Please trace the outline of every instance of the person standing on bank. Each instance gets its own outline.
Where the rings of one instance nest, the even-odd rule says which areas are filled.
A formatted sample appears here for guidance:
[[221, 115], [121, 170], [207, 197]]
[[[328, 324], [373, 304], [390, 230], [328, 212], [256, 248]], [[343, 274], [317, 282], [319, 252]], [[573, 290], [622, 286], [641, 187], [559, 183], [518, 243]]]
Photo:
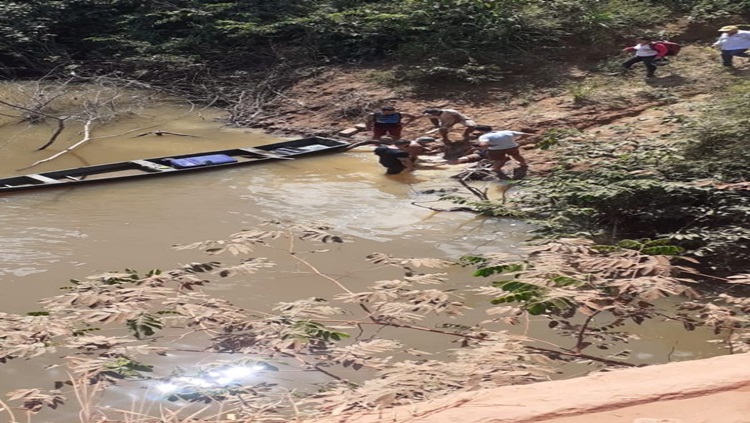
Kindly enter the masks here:
[[528, 164], [520, 152], [519, 145], [516, 140], [533, 134], [521, 132], [506, 130], [493, 131], [492, 126], [480, 125], [476, 127], [476, 131], [482, 134], [477, 138], [480, 146], [486, 147], [486, 157], [493, 162], [492, 170], [500, 176], [503, 176], [502, 169], [505, 164], [512, 158], [519, 163], [518, 171], [514, 172], [514, 177], [523, 177], [526, 173], [528, 169]]
[[410, 172], [414, 170], [414, 162], [411, 160], [410, 155], [405, 149], [412, 143], [407, 140], [396, 140], [393, 146], [389, 145], [381, 145], [376, 148], [373, 153], [379, 157], [379, 163], [386, 168], [386, 174], [391, 175], [398, 174], [407, 169]]
[[373, 130], [373, 139], [380, 140], [384, 135], [389, 135], [395, 140], [401, 139], [402, 127], [418, 117], [417, 116], [396, 111], [395, 107], [391, 106], [383, 106], [380, 111], [368, 114], [366, 120], [366, 130]]
[[657, 66], [654, 62], [665, 57], [668, 53], [667, 47], [662, 44], [654, 43], [650, 37], [643, 36], [636, 38], [636, 45], [634, 46], [624, 48], [623, 51], [635, 52], [635, 55], [630, 59], [624, 62], [621, 66], [626, 70], [630, 70], [635, 63], [643, 62], [646, 68], [646, 77], [650, 78], [654, 77]]
[[721, 50], [722, 66], [729, 68], [733, 68], [733, 57], [737, 56], [740, 57], [750, 58], [747, 52], [750, 47], [750, 31], [741, 31], [737, 26], [729, 25], [721, 28], [717, 31], [723, 33], [712, 46], [717, 47]]
[[472, 120], [458, 111], [451, 109], [425, 109], [422, 114], [427, 116], [435, 127], [439, 129], [439, 132], [442, 138], [443, 143], [447, 145], [451, 143], [448, 134], [450, 128], [459, 123], [466, 127], [463, 133], [463, 140], [468, 141], [476, 126], [476, 123]]

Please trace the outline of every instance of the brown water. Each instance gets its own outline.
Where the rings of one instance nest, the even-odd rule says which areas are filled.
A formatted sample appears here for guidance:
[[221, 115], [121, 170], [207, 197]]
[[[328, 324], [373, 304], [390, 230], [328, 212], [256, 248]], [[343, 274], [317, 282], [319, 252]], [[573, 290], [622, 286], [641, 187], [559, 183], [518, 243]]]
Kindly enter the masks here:
[[[210, 259], [196, 250], [175, 251], [171, 245], [226, 237], [241, 229], [257, 226], [263, 219], [282, 219], [299, 223], [324, 222], [357, 242], [331, 247], [332, 253], [318, 255], [315, 264], [324, 272], [339, 277], [355, 292], [375, 280], [399, 278], [399, 273], [388, 269], [376, 276], [360, 272], [369, 266], [363, 257], [375, 251], [402, 257], [431, 257], [455, 259], [464, 254], [496, 251], [513, 252], [528, 237], [529, 225], [506, 219], [484, 219], [468, 213], [438, 213], [412, 204], [434, 200], [434, 196], [420, 194], [421, 190], [449, 185], [445, 169], [420, 169], [413, 175], [397, 178], [385, 176], [370, 151], [366, 149], [339, 154], [263, 164], [256, 166], [168, 178], [0, 196], [0, 310], [16, 314], [38, 309], [36, 300], [59, 293], [58, 288], [70, 279], [128, 267], [141, 270], [176, 268], [179, 264]], [[185, 116], [185, 106], [168, 104], [140, 111], [140, 115], [109, 123], [96, 133], [114, 137], [96, 140], [68, 155], [26, 171], [16, 170], [50, 155], [81, 138], [72, 130], [47, 152], [32, 151], [48, 139], [51, 127], [30, 128], [8, 122], [0, 128], [0, 175], [4, 176], [116, 161], [263, 144], [277, 140], [248, 130], [225, 128], [216, 119], [222, 113], [212, 110]], [[341, 292], [329, 282], [303, 271], [284, 251], [258, 253], [279, 263], [276, 271], [218, 282], [207, 289], [244, 307], [267, 309], [269, 304], [312, 296], [328, 297]], [[706, 343], [706, 332], [685, 332], [670, 323], [640, 333], [643, 339], [631, 345], [637, 361], [647, 363], [718, 355], [720, 351]], [[59, 370], [42, 370], [39, 359], [33, 362], [15, 361], [0, 366], [0, 391], [47, 385]], [[416, 348], [440, 351], [456, 347], [447, 340], [428, 333], [408, 336]], [[452, 269], [448, 286], [458, 288], [486, 282], [469, 276], [465, 269]], [[486, 299], [468, 298], [469, 304], [478, 308], [456, 322], [469, 324], [482, 318]], [[197, 138], [174, 136], [135, 136], [155, 129], [193, 135]], [[562, 342], [538, 325], [532, 325], [530, 335]], [[188, 363], [200, 359], [186, 354], [171, 360]], [[566, 370], [570, 374], [585, 370], [574, 366]]]

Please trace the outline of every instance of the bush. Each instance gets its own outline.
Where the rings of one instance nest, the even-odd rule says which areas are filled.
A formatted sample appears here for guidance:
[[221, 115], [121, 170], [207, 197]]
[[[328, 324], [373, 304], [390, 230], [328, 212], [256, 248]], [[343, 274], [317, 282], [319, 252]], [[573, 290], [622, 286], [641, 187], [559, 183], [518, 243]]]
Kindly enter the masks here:
[[709, 21], [750, 12], [750, 1], [746, 0], [699, 0], [693, 2], [689, 17], [693, 21], [702, 22]]
[[750, 120], [743, 115], [750, 101], [750, 83], [734, 88], [724, 101], [720, 101], [699, 120], [702, 124], [689, 127], [686, 133], [692, 142], [679, 141], [672, 144], [640, 142], [628, 144], [622, 141], [596, 142], [569, 141], [567, 136], [551, 136], [555, 140], [542, 145], [557, 150], [560, 167], [544, 178], [525, 180], [522, 194], [514, 198], [515, 203], [540, 224], [542, 233], [549, 235], [575, 235], [585, 232], [602, 242], [628, 238], [670, 238], [673, 244], [686, 249], [687, 254], [702, 257], [718, 272], [747, 271], [750, 260], [750, 191], [725, 189], [720, 182], [695, 185], [695, 178], [715, 176], [720, 173], [724, 180], [741, 180], [748, 176], [748, 143], [750, 132]]
[[[165, 57], [188, 56], [189, 61], [169, 60], [174, 63], [185, 62], [227, 72], [273, 67], [283, 60], [299, 64], [368, 61], [396, 58], [402, 63], [419, 64], [414, 70], [417, 79], [429, 80], [443, 77], [474, 83], [496, 80], [499, 69], [512, 66], [520, 56], [548, 58], [567, 44], [592, 43], [592, 47], [599, 47], [627, 31], [657, 22], [666, 14], [667, 9], [637, 0], [552, 0], [542, 3], [536, 0], [316, 0], [297, 2], [282, 0], [215, 1], [186, 0], [173, 4], [160, 2], [79, 0], [59, 0], [54, 2], [36, 0], [27, 2], [11, 2], [0, 7], [0, 35], [5, 35], [7, 45], [0, 46], [0, 58], [6, 67], [28, 67], [42, 73], [45, 62], [50, 68], [62, 61], [76, 61], [97, 66], [103, 61], [115, 67], [122, 62], [147, 64], [153, 54]], [[45, 51], [33, 51], [35, 44], [31, 40], [47, 42]]]
[[463, 65], [453, 66], [441, 63], [437, 58], [427, 60], [426, 64], [413, 66], [400, 66], [395, 72], [396, 79], [418, 86], [429, 86], [437, 84], [465, 84], [476, 85], [484, 83], [498, 81], [503, 78], [502, 71], [498, 66], [492, 65], [481, 65], [473, 61]]
[[719, 100], [706, 112], [702, 118], [690, 127], [688, 135], [689, 143], [685, 149], [685, 160], [674, 164], [666, 170], [673, 178], [712, 178], [728, 182], [744, 181], [750, 179], [750, 119], [745, 112], [750, 105], [750, 83], [744, 83], [730, 88], [724, 98]]

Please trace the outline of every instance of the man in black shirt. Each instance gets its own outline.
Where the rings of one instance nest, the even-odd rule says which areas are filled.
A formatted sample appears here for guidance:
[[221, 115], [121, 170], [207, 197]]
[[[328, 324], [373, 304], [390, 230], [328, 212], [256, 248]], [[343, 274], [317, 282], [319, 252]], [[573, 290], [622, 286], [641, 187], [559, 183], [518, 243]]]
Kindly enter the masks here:
[[405, 149], [409, 146], [410, 141], [406, 140], [399, 140], [394, 143], [395, 147], [387, 145], [380, 145], [373, 151], [379, 158], [379, 163], [387, 169], [385, 173], [391, 175], [400, 173], [404, 170], [412, 171], [414, 166], [409, 154]]

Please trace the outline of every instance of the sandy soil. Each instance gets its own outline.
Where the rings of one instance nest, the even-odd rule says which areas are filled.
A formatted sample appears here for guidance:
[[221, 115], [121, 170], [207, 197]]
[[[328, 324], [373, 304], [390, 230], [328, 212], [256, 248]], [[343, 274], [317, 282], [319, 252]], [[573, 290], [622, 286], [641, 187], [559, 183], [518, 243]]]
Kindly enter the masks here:
[[537, 423], [590, 423], [595, 422], [610, 423], [750, 423], [750, 383], [748, 386], [723, 392], [683, 399], [659, 401], [601, 412], [569, 417], [556, 418], [549, 420], [540, 421]]
[[518, 386], [508, 386], [481, 391], [460, 393], [442, 399], [376, 412], [334, 416], [314, 421], [318, 423], [379, 423], [390, 422], [407, 423], [520, 423], [750, 423], [750, 357], [747, 353], [707, 359], [597, 373], [586, 377]]

